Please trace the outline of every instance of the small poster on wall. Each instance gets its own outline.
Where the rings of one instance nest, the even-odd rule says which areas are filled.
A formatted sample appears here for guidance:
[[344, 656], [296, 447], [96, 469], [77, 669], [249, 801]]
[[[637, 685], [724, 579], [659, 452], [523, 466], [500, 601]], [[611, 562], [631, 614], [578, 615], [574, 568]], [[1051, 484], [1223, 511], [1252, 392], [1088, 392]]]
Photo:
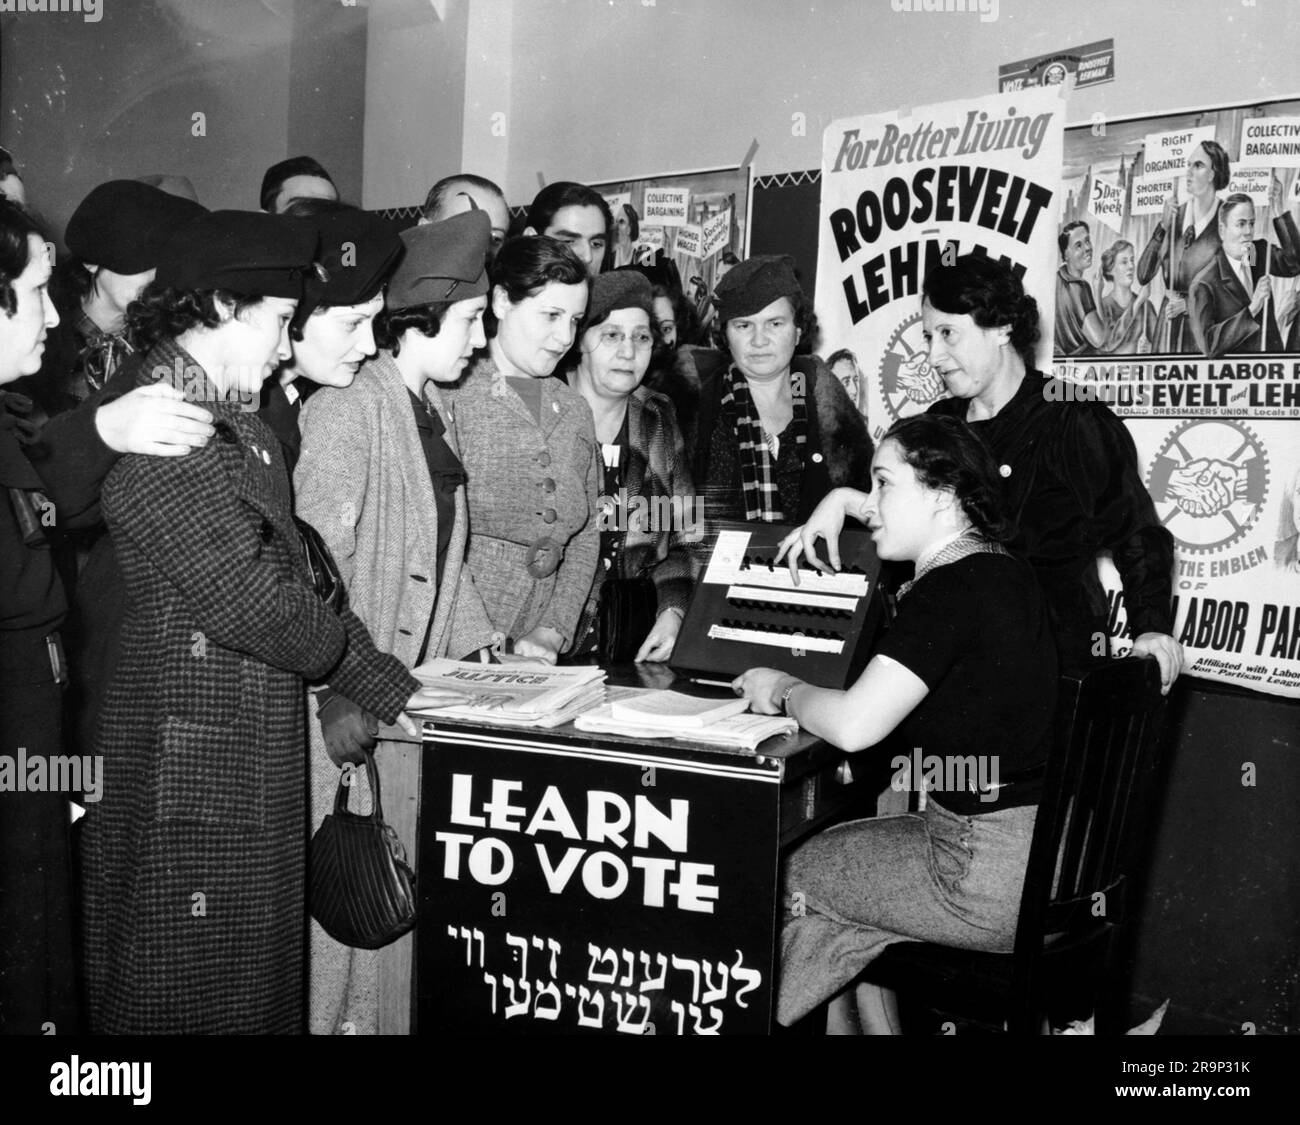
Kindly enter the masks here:
[[678, 282], [689, 300], [694, 302], [703, 322], [710, 320], [712, 293], [719, 276], [718, 269], [729, 253], [742, 260], [748, 252], [752, 174], [749, 166], [635, 177], [591, 185], [619, 206], [611, 206], [615, 221], [614, 268], [631, 264], [659, 265], [666, 276]]

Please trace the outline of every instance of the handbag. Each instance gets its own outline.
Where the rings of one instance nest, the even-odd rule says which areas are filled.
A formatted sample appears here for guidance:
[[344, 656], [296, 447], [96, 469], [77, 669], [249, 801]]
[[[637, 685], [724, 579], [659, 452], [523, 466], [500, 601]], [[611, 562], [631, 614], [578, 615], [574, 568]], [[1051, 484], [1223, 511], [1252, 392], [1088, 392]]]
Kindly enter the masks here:
[[309, 860], [309, 904], [311, 914], [331, 937], [345, 945], [374, 950], [393, 942], [413, 928], [416, 921], [415, 876], [406, 861], [405, 852], [393, 828], [383, 821], [379, 777], [373, 754], [366, 753], [366, 768], [374, 806], [368, 815], [351, 813], [347, 808], [348, 776], [341, 777], [333, 813], [327, 814], [311, 841]]
[[628, 578], [606, 578], [599, 592], [597, 632], [600, 664], [605, 665], [631, 662], [655, 623], [657, 615], [657, 594], [654, 584], [648, 577], [639, 576]]
[[342, 612], [346, 601], [346, 592], [344, 583], [329, 549], [317, 530], [309, 523], [294, 515], [293, 519], [299, 534], [300, 549], [310, 583], [321, 601], [336, 613]]

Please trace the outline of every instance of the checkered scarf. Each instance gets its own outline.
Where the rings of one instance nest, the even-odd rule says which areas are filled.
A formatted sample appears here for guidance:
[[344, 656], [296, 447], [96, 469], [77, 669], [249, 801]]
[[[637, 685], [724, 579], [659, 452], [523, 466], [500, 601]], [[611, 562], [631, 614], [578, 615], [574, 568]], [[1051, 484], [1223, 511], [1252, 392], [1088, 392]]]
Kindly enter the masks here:
[[[721, 401], [722, 409], [734, 411], [739, 458], [739, 467], [747, 521], [783, 522], [785, 517], [780, 504], [779, 491], [775, 477], [775, 462], [764, 436], [762, 426], [745, 378], [733, 364], [728, 371], [726, 386]], [[793, 399], [793, 429], [796, 451], [801, 462], [807, 439], [807, 410], [805, 396], [795, 395]]]

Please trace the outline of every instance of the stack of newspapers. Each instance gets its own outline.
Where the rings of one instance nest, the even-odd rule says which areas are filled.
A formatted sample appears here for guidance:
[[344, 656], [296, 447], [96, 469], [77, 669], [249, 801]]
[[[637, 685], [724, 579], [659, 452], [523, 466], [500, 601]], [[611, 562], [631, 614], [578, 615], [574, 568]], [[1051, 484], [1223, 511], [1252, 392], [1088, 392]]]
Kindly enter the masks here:
[[550, 728], [570, 721], [583, 712], [603, 702], [605, 673], [598, 667], [554, 667], [542, 664], [513, 663], [489, 664], [438, 658], [414, 668], [412, 673], [425, 687], [457, 692], [466, 696], [466, 701], [455, 706], [410, 712], [413, 716], [523, 727]]
[[747, 703], [744, 699], [706, 698], [674, 691], [627, 688], [612, 693], [609, 702], [579, 715], [575, 721], [575, 727], [586, 732], [615, 734], [637, 738], [669, 738], [754, 751], [764, 740], [777, 735], [793, 735], [798, 728], [794, 719], [746, 713]]

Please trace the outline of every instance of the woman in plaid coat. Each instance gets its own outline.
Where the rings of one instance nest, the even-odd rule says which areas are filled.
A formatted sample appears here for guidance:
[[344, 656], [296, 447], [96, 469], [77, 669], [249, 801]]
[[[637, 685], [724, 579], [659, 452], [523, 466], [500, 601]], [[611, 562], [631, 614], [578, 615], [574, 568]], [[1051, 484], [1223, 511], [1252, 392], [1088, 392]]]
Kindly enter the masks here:
[[653, 585], [656, 604], [652, 621], [620, 651], [602, 651], [601, 655], [611, 660], [668, 661], [690, 598], [694, 575], [690, 546], [702, 533], [702, 512], [697, 509], [683, 442], [671, 400], [642, 386], [655, 340], [653, 328], [654, 295], [649, 282], [641, 273], [623, 270], [600, 275], [594, 281], [569, 380], [591, 407], [604, 471], [600, 517], [601, 559], [574, 646], [582, 653], [599, 651], [599, 605], [609, 579], [648, 579]]
[[186, 225], [165, 252], [155, 284], [132, 309], [132, 325], [146, 348], [145, 369], [176, 384], [211, 410], [216, 435], [205, 448], [181, 458], [126, 456], [105, 483], [101, 503], [126, 576], [126, 613], [119, 662], [100, 715], [96, 751], [104, 756], [103, 797], [85, 817], [83, 875], [87, 993], [92, 1031], [103, 1033], [291, 1033], [303, 1030], [306, 832], [303, 679], [322, 678], [388, 721], [396, 720], [418, 685], [397, 659], [377, 653], [356, 616], [336, 613], [320, 600], [305, 575], [290, 507], [288, 479], [276, 439], [254, 413], [261, 382], [289, 352], [286, 331], [315, 240], [280, 217], [219, 211]]

